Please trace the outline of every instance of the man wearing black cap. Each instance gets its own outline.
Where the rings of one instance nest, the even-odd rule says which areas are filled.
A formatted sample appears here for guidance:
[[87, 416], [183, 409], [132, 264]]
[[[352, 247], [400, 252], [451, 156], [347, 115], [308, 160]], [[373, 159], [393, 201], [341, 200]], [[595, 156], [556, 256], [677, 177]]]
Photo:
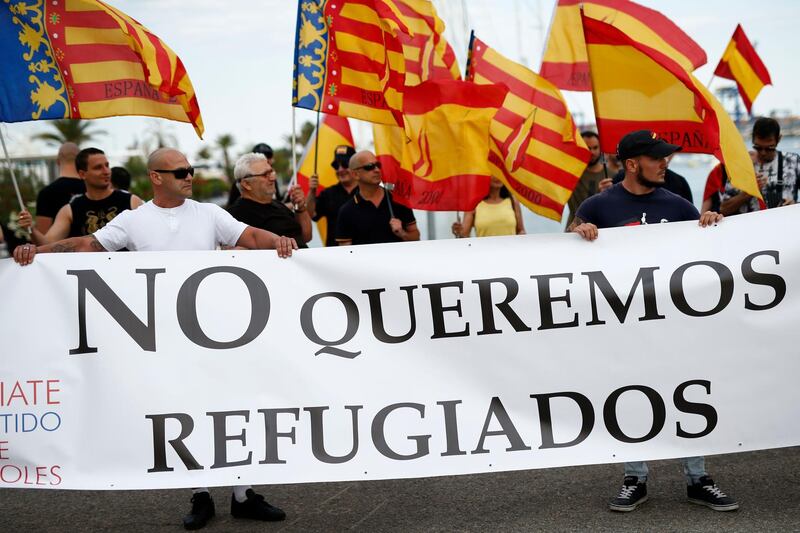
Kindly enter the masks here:
[[[641, 130], [630, 133], [623, 137], [617, 148], [618, 156], [625, 173], [624, 179], [604, 192], [589, 198], [581, 205], [569, 230], [590, 241], [598, 238], [598, 228], [605, 228], [693, 220], [698, 220], [702, 228], [722, 221], [723, 215], [708, 211], [701, 216], [695, 207], [685, 199], [663, 188], [667, 166], [667, 158], [681, 148], [661, 140], [653, 131]], [[731, 511], [739, 508], [737, 502], [719, 489], [705, 470], [705, 462], [702, 456], [682, 459], [687, 483], [687, 495], [690, 502], [706, 506], [717, 511]], [[609, 508], [614, 511], [632, 511], [647, 500], [647, 486], [648, 467], [645, 462], [625, 462], [625, 476], [620, 494], [609, 503]]]
[[351, 158], [355, 153], [354, 147], [341, 145], [336, 147], [331, 165], [334, 169], [338, 180], [337, 184], [327, 188], [317, 195], [318, 183], [318, 176], [312, 175], [309, 180], [309, 194], [306, 200], [306, 207], [313, 220], [317, 221], [324, 216], [327, 221], [327, 233], [325, 246], [337, 246], [335, 235], [339, 210], [351, 197], [357, 185], [355, 177], [348, 167]]

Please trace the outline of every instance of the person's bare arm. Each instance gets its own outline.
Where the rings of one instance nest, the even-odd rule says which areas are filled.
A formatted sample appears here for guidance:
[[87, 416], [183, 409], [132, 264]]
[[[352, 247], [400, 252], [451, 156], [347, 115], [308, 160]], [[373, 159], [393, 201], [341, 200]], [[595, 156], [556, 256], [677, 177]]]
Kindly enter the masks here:
[[[740, 208], [754, 197], [743, 191], [736, 195], [722, 202], [720, 208], [720, 212], [722, 215], [729, 216], [738, 213]], [[757, 184], [759, 189], [763, 189], [766, 184], [767, 178], [760, 174], [757, 177]]]
[[573, 232], [578, 234], [586, 240], [591, 241], [595, 240], [599, 235], [597, 226], [591, 223], [585, 222], [576, 216], [568, 228], [567, 227], [568, 232]]
[[19, 219], [19, 224], [21, 228], [28, 229], [32, 229], [31, 235], [34, 243], [38, 245], [43, 245], [52, 243], [66, 238], [69, 234], [70, 227], [72, 222], [72, 213], [70, 204], [65, 204], [59, 211], [54, 221], [46, 232], [42, 232], [36, 227], [32, 227], [33, 221], [31, 214], [27, 210], [20, 212]]
[[456, 238], [469, 238], [473, 226], [474, 220], [475, 210], [467, 212], [465, 212], [463, 220], [459, 223], [458, 221], [454, 222], [451, 228], [451, 230]]
[[144, 202], [141, 198], [136, 195], [132, 195], [131, 197], [130, 208], [132, 210], [137, 208], [144, 204]]
[[37, 215], [35, 221], [35, 226], [36, 230], [37, 230], [43, 234], [47, 233], [54, 221], [54, 217], [43, 216]]
[[316, 215], [316, 198], [318, 187], [318, 176], [313, 174], [309, 177], [309, 193], [305, 200], [306, 211], [311, 219]]
[[396, 218], [392, 218], [389, 222], [393, 233], [404, 241], [418, 241], [420, 238], [420, 233], [415, 222], [413, 222], [403, 229], [402, 221]]
[[311, 218], [308, 210], [306, 201], [301, 187], [296, 185], [290, 192], [290, 197], [295, 209], [295, 218], [301, 227], [303, 240], [307, 243], [312, 239], [312, 231]]
[[236, 246], [248, 249], [275, 249], [280, 257], [284, 258], [292, 256], [292, 250], [299, 249], [293, 238], [279, 236], [271, 232], [250, 226], [248, 226], [237, 241]]
[[14, 251], [14, 260], [22, 266], [30, 265], [33, 261], [36, 254], [43, 253], [59, 253], [82, 252], [102, 252], [107, 251], [92, 234], [88, 236], [76, 237], [61, 240], [53, 243], [40, 246], [30, 245], [26, 245], [18, 246]]
[[516, 221], [516, 235], [525, 235], [526, 233], [524, 225], [524, 222], [521, 211], [520, 203], [514, 199], [511, 200], [513, 205]]

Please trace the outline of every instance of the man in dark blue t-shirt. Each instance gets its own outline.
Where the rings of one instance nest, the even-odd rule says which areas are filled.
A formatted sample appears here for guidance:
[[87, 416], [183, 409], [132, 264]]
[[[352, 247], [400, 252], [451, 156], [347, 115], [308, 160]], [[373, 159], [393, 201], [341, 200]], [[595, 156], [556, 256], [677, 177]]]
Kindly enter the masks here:
[[[598, 229], [614, 227], [696, 220], [704, 227], [718, 223], [723, 218], [721, 214], [709, 211], [700, 215], [697, 209], [685, 199], [663, 188], [667, 166], [667, 157], [679, 150], [679, 146], [669, 144], [658, 138], [657, 134], [646, 130], [640, 130], [628, 134], [621, 139], [617, 148], [618, 157], [625, 173], [624, 179], [602, 193], [590, 197], [581, 205], [569, 230], [591, 241], [598, 237]], [[730, 511], [738, 508], [737, 501], [721, 492], [707, 473], [703, 456], [682, 459], [687, 482], [687, 495], [690, 502], [707, 506], [716, 511]], [[621, 492], [609, 504], [610, 509], [616, 511], [632, 511], [647, 500], [646, 483], [649, 469], [644, 461], [625, 463], [625, 475]]]

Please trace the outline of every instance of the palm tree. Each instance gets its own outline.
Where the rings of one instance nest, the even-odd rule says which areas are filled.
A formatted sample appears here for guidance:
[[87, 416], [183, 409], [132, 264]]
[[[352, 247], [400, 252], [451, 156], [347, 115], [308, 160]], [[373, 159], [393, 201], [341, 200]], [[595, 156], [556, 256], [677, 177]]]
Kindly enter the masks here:
[[79, 119], [57, 119], [48, 122], [57, 132], [47, 132], [36, 135], [32, 138], [44, 140], [47, 144], [56, 145], [60, 145], [66, 142], [72, 142], [80, 146], [82, 144], [94, 139], [100, 135], [105, 135], [107, 132], [103, 130], [89, 130], [94, 125], [91, 121]]
[[222, 152], [225, 167], [225, 171], [228, 176], [232, 176], [233, 172], [230, 160], [229, 149], [235, 144], [235, 140], [231, 134], [223, 134], [218, 137], [216, 141], [217, 146]]

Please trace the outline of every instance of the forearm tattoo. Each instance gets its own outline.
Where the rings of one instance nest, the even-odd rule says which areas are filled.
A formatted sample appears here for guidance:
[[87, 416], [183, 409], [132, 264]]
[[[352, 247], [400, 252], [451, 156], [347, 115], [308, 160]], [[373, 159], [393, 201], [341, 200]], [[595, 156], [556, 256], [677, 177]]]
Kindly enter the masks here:
[[90, 248], [91, 246], [92, 251], [100, 252], [107, 251], [98, 240], [93, 236], [95, 235], [91, 235]]
[[54, 243], [49, 251], [52, 253], [67, 253], [75, 251], [75, 245], [71, 238], [60, 242]]

